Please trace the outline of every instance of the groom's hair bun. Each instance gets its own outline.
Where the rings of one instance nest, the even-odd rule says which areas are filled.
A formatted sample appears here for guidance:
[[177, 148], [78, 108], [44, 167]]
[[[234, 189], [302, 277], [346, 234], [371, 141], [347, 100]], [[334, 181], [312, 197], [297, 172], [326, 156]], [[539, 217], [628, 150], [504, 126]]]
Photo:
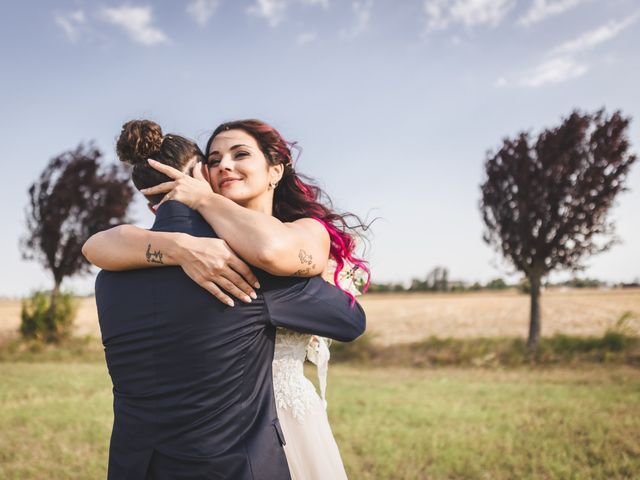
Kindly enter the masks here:
[[160, 152], [163, 140], [163, 135], [161, 127], [155, 122], [148, 120], [133, 120], [124, 124], [116, 145], [117, 154], [121, 161], [135, 166], [142, 163], [146, 164], [148, 158], [152, 158]]
[[[205, 157], [196, 143], [184, 137], [173, 134], [163, 135], [161, 127], [157, 123], [147, 120], [133, 120], [124, 124], [116, 146], [117, 153], [120, 160], [132, 165], [131, 176], [134, 185], [139, 189], [151, 187], [171, 180], [168, 176], [151, 167], [147, 160], [151, 158], [165, 165], [184, 171], [186, 167], [198, 161], [204, 161]], [[146, 195], [149, 202], [156, 203], [161, 201], [165, 194]]]

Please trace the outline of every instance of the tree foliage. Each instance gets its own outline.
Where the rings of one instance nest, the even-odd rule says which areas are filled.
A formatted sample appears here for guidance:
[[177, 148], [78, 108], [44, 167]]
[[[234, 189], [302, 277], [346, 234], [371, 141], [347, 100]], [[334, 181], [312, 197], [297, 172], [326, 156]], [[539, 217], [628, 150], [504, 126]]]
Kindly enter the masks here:
[[59, 286], [64, 278], [89, 270], [89, 264], [81, 253], [82, 244], [93, 234], [126, 221], [126, 214], [134, 193], [127, 175], [115, 165], [104, 167], [100, 166], [101, 152], [91, 144], [87, 146], [81, 144], [74, 150], [66, 152], [53, 158], [29, 189], [29, 202], [26, 216], [28, 234], [23, 240], [22, 249], [25, 259], [36, 260], [52, 273], [55, 285]]
[[[624, 190], [627, 174], [636, 157], [629, 153], [629, 144], [626, 133], [630, 120], [617, 111], [608, 117], [603, 109], [591, 114], [574, 111], [557, 127], [543, 130], [534, 141], [529, 133], [523, 132], [513, 138], [505, 138], [500, 149], [496, 153], [488, 152], [485, 164], [486, 179], [481, 187], [482, 196], [480, 206], [486, 229], [484, 239], [502, 253], [517, 269], [525, 274], [531, 283], [533, 324], [540, 279], [554, 269], [569, 269], [575, 271], [583, 268], [583, 260], [593, 254], [607, 250], [615, 242], [614, 227], [607, 215], [617, 195]], [[539, 331], [530, 331], [530, 344], [537, 341]]]

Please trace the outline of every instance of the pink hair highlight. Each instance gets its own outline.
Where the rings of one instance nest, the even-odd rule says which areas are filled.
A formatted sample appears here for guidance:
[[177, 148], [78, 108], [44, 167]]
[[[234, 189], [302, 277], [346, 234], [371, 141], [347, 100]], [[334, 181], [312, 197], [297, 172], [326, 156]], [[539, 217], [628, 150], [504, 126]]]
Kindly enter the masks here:
[[363, 294], [367, 290], [370, 284], [370, 271], [365, 262], [362, 260], [353, 256], [353, 251], [355, 247], [355, 243], [352, 236], [338, 230], [334, 225], [327, 222], [320, 218], [314, 217], [310, 217], [322, 223], [329, 234], [331, 243], [330, 248], [330, 255], [336, 262], [336, 268], [333, 275], [334, 284], [348, 295], [352, 301], [352, 306], [355, 301], [355, 296], [350, 292], [345, 290], [340, 286], [339, 275], [344, 268], [345, 264], [345, 260], [354, 266], [354, 269], [361, 269], [367, 273], [367, 281], [363, 287]]

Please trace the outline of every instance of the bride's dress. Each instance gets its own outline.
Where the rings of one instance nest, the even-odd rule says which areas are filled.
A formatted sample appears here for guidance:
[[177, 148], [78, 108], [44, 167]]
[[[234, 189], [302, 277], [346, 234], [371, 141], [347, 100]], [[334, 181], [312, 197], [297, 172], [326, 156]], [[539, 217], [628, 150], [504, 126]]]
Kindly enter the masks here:
[[278, 416], [286, 442], [284, 448], [292, 480], [312, 480], [343, 479], [347, 478], [337, 445], [329, 424], [324, 401], [318, 394], [313, 384], [304, 376], [303, 367], [308, 348], [312, 351], [327, 348], [324, 339], [283, 329], [278, 329], [276, 335], [273, 369], [273, 383]]
[[[329, 357], [329, 340], [313, 335], [293, 332], [280, 327], [276, 332], [275, 350], [273, 356], [273, 385], [278, 415], [286, 444], [284, 448], [292, 480], [346, 480], [347, 476], [327, 415], [325, 395]], [[353, 295], [360, 295], [356, 270], [345, 266], [338, 276], [338, 283]], [[304, 376], [304, 362], [307, 358], [317, 365], [320, 388], [320, 396], [309, 379]], [[330, 259], [325, 279], [333, 284], [336, 264]]]
[[[348, 479], [327, 417], [325, 395], [327, 369], [329, 357], [328, 343], [327, 339], [311, 335], [298, 333], [279, 328], [276, 334], [273, 368], [273, 381], [277, 412], [286, 442], [284, 448], [292, 480], [335, 480]], [[305, 357], [317, 365], [321, 395], [318, 395], [314, 386], [304, 375], [303, 368]], [[340, 284], [347, 287], [353, 294], [360, 294], [353, 285], [349, 285], [349, 281], [341, 275]]]

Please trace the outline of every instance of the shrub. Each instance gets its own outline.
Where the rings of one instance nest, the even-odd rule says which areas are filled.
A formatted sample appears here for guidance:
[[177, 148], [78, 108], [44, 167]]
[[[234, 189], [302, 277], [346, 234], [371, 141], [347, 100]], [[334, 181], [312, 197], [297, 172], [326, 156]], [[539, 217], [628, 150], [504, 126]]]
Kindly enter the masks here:
[[24, 338], [48, 342], [58, 342], [70, 335], [73, 321], [77, 312], [77, 302], [71, 292], [58, 294], [55, 309], [51, 312], [51, 292], [37, 291], [30, 298], [23, 300], [22, 304], [20, 332]]
[[520, 293], [526, 294], [530, 294], [531, 292], [531, 284], [528, 278], [524, 276], [520, 281], [517, 286]]
[[486, 284], [486, 288], [490, 290], [503, 290], [509, 288], [509, 285], [501, 278], [497, 278], [492, 280]]

